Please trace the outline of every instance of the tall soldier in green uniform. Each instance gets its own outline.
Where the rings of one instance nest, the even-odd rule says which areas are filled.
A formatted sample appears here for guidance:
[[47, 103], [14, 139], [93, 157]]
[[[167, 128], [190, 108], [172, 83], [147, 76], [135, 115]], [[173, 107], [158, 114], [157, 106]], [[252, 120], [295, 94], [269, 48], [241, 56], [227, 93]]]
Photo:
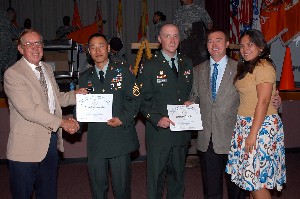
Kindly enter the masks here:
[[168, 117], [167, 104], [180, 105], [184, 103], [188, 98], [192, 85], [192, 81], [193, 65], [191, 60], [178, 54], [177, 50], [179, 43], [179, 31], [177, 26], [173, 24], [166, 24], [161, 27], [158, 39], [162, 46], [161, 52], [151, 60], [144, 64], [143, 68], [140, 73], [138, 79], [141, 90], [142, 99], [141, 106], [141, 113], [146, 119], [146, 133], [147, 155], [147, 189], [148, 199], [158, 199], [162, 198], [164, 187], [164, 181], [166, 178], [167, 192], [167, 198], [171, 199], [184, 198], [184, 176], [186, 155], [191, 136], [190, 132], [171, 132], [169, 127], [174, 124]]
[[113, 118], [105, 123], [98, 122], [94, 123], [88, 123], [87, 147], [88, 155], [88, 167], [93, 199], [107, 199], [108, 184], [109, 168], [111, 173], [114, 194], [116, 199], [131, 199], [131, 164], [130, 153], [138, 149], [139, 144], [135, 128], [135, 123], [134, 119], [139, 110], [139, 88], [136, 83], [136, 79], [127, 67], [120, 64], [112, 63], [108, 58], [108, 54], [110, 47], [106, 38], [104, 35], [97, 33], [90, 36], [88, 43], [89, 54], [94, 62], [94, 65], [81, 74], [79, 78], [79, 87], [87, 88], [91, 94], [113, 94]]

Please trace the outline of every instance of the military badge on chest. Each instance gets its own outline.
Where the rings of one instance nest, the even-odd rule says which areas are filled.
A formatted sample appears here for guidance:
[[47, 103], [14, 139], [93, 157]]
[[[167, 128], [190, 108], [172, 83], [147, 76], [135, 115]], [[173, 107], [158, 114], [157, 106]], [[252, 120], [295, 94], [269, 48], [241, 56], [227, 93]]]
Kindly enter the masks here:
[[191, 73], [191, 70], [187, 70], [183, 72], [185, 73], [183, 74], [187, 82], [189, 82]]
[[158, 76], [157, 74], [157, 83], [162, 83], [167, 82], [167, 75], [164, 74], [164, 71], [160, 71], [159, 74]]
[[122, 70], [120, 69], [116, 69], [116, 76], [112, 78], [111, 83], [111, 89], [113, 89], [117, 90], [122, 89], [123, 84], [122, 83]]
[[91, 80], [88, 80], [87, 85], [87, 91], [90, 93], [94, 91], [94, 88]]

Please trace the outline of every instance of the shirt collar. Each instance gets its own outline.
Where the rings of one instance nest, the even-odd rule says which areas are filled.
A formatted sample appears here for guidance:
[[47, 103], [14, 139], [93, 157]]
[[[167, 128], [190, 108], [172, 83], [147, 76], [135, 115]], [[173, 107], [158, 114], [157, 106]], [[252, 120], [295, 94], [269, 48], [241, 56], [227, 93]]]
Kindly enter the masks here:
[[219, 66], [220, 67], [226, 67], [227, 61], [228, 63], [228, 58], [226, 54], [219, 62], [215, 62], [212, 58], [211, 56], [210, 59], [210, 67], [213, 67], [213, 64], [217, 63]]
[[[104, 77], [106, 74], [109, 63], [109, 59], [108, 61], [104, 66], [102, 70], [104, 73]], [[96, 66], [95, 67], [96, 71], [99, 76], [99, 73], [100, 69]]]
[[[31, 63], [28, 61], [27, 61], [25, 57], [23, 57], [26, 62], [31, 68], [32, 70], [36, 70], [37, 65], [36, 67], [36, 65]], [[43, 66], [41, 60], [38, 65], [41, 66]]]
[[[166, 53], [163, 52], [163, 50], [161, 50], [162, 54], [166, 60], [170, 63], [171, 62], [171, 57], [166, 54]], [[172, 57], [173, 58], [175, 58], [175, 62], [177, 62], [178, 61], [177, 50], [174, 57]]]

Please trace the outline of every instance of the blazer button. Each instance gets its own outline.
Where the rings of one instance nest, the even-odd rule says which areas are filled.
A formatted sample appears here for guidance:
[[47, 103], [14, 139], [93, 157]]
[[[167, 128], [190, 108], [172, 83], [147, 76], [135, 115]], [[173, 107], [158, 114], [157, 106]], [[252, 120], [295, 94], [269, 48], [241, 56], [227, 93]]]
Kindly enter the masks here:
[[182, 99], [177, 100], [180, 102], [181, 100]]

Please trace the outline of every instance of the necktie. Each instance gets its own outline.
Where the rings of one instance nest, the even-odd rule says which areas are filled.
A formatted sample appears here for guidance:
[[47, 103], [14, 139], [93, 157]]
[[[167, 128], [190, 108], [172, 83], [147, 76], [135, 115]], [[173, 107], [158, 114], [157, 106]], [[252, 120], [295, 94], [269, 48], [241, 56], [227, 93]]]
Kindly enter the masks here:
[[37, 72], [38, 70], [40, 74], [40, 78], [39, 80], [42, 87], [46, 96], [48, 97], [48, 92], [47, 85], [44, 74], [42, 68], [42, 66], [37, 66], [36, 68]]
[[104, 73], [101, 69], [99, 72], [101, 84], [102, 83], [103, 85], [104, 81]]
[[212, 65], [214, 66], [213, 71], [211, 78], [211, 85], [212, 99], [215, 100], [217, 92], [216, 88], [216, 84], [218, 73], [218, 65], [219, 64], [215, 63]]
[[171, 58], [172, 66], [172, 70], [174, 73], [177, 78], [178, 76], [178, 74], [175, 63], [175, 58]]

